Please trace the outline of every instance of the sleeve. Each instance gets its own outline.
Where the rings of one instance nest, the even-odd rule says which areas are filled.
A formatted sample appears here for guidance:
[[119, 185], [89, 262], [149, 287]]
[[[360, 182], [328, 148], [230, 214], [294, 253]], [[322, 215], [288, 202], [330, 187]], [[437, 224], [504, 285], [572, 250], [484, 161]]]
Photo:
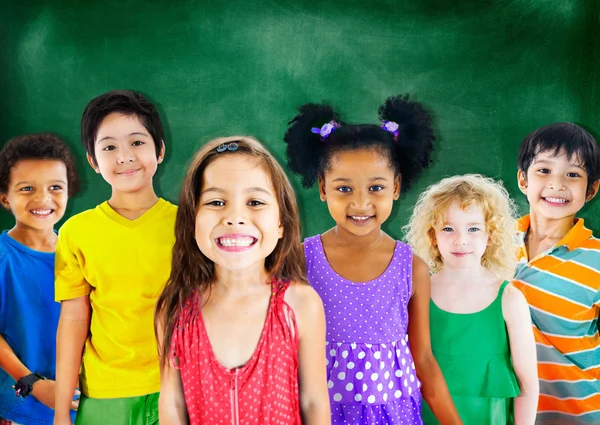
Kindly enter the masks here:
[[59, 233], [56, 247], [55, 268], [55, 300], [59, 302], [66, 300], [88, 295], [91, 291], [91, 287], [85, 279], [82, 267], [83, 259], [81, 252], [77, 249], [72, 237], [72, 230], [65, 224]]

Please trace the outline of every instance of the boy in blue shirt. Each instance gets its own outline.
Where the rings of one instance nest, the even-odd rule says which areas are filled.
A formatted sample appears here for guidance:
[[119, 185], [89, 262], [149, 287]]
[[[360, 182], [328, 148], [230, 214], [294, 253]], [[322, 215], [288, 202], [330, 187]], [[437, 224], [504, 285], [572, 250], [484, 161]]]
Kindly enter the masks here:
[[[53, 425], [55, 378], [56, 336], [60, 305], [54, 302], [54, 262], [57, 237], [54, 226], [64, 215], [68, 197], [76, 193], [79, 185], [73, 156], [64, 141], [52, 134], [43, 133], [23, 136], [9, 140], [0, 152], [0, 203], [15, 216], [15, 227], [0, 234], [0, 424]], [[74, 401], [71, 407], [76, 410], [78, 403]]]

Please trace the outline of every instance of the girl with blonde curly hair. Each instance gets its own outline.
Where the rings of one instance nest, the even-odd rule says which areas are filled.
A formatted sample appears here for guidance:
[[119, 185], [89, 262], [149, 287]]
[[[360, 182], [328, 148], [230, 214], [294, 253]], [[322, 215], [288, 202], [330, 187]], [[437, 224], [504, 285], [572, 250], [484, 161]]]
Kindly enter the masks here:
[[[498, 182], [480, 175], [471, 174], [446, 178], [430, 187], [420, 196], [409, 223], [405, 228], [407, 240], [417, 254], [428, 263], [432, 271], [430, 313], [432, 349], [444, 375], [454, 403], [465, 425], [474, 424], [534, 424], [539, 390], [537, 375], [536, 352], [528, 305], [522, 293], [505, 280], [512, 277], [516, 263], [515, 208], [505, 188]], [[423, 409], [424, 425], [439, 424], [425, 403]]]

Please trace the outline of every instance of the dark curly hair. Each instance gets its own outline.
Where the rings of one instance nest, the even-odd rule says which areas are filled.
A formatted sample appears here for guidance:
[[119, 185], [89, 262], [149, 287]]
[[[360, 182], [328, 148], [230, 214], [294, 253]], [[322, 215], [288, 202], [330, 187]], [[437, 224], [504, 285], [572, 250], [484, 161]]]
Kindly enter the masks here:
[[81, 139], [85, 150], [95, 164], [96, 160], [94, 147], [98, 129], [103, 120], [109, 115], [116, 112], [124, 115], [137, 117], [141, 123], [151, 135], [154, 141], [157, 159], [159, 157], [164, 141], [164, 131], [159, 114], [154, 104], [153, 104], [141, 94], [130, 90], [114, 90], [101, 95], [91, 100], [87, 105], [83, 113], [81, 121]]
[[[350, 125], [342, 121], [337, 113], [327, 104], [317, 104], [309, 103], [299, 107], [299, 114], [292, 120], [284, 138], [287, 145], [286, 153], [289, 167], [292, 171], [301, 176], [303, 187], [310, 187], [314, 185], [318, 177], [323, 177], [330, 164], [332, 157], [338, 152], [357, 149], [375, 149], [387, 158], [396, 175], [402, 175], [402, 191], [406, 191], [420, 172], [430, 164], [430, 156], [435, 138], [433, 131], [430, 113], [418, 102], [410, 101], [408, 94], [389, 97], [379, 109], [379, 120], [384, 121], [393, 121], [399, 125], [397, 137], [377, 125], [371, 124]], [[325, 139], [311, 131], [312, 128], [318, 128], [331, 121], [340, 125]]]
[[594, 182], [600, 179], [600, 149], [597, 142], [593, 136], [583, 128], [575, 124], [568, 122], [559, 122], [547, 125], [537, 129], [527, 135], [520, 145], [518, 156], [518, 169], [522, 171], [526, 174], [538, 153], [545, 152], [551, 152], [556, 156], [563, 150], [569, 161], [573, 156], [582, 163], [581, 165], [585, 167], [588, 177], [587, 190], [590, 190]]
[[68, 187], [68, 195], [73, 196], [77, 194], [80, 188], [80, 183], [76, 168], [74, 157], [66, 142], [56, 135], [51, 133], [42, 132], [40, 133], [24, 135], [13, 138], [7, 141], [0, 152], [0, 193], [8, 193], [11, 169], [20, 161], [27, 160], [56, 160], [64, 163], [67, 171]]

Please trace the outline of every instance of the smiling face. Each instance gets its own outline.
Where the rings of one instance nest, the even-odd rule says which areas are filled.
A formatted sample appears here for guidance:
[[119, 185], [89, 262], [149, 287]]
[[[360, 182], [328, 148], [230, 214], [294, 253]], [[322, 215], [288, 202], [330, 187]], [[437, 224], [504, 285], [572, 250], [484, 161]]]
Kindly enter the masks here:
[[269, 175], [258, 159], [242, 154], [223, 153], [221, 157], [216, 159], [206, 167], [203, 176], [203, 184], [197, 209], [195, 232], [196, 243], [201, 252], [214, 263], [217, 268], [233, 271], [243, 270], [255, 266], [264, 268], [265, 260], [273, 251], [283, 234], [283, 228], [280, 224], [280, 210]]
[[130, 116], [117, 113], [112, 113], [105, 118], [99, 126], [95, 143], [95, 161], [88, 156], [88, 160], [94, 169], [112, 186], [113, 190], [129, 193], [137, 192], [152, 186], [152, 179], [157, 169], [157, 165], [162, 162], [164, 155], [164, 145], [157, 159], [155, 145], [152, 137], [136, 116]]
[[591, 191], [587, 192], [588, 176], [585, 167], [575, 154], [569, 159], [563, 150], [556, 155], [548, 150], [537, 154], [526, 173], [520, 170], [518, 174], [519, 187], [526, 196], [529, 203], [531, 212], [547, 219], [556, 220], [573, 217], [582, 208], [586, 201], [592, 199], [598, 189], [598, 181], [593, 185]]
[[486, 228], [486, 223], [484, 213], [482, 207], [478, 205], [472, 205], [466, 209], [462, 209], [458, 202], [453, 202], [443, 216], [443, 222], [441, 226], [435, 230], [435, 238], [438, 248], [443, 259], [444, 268], [452, 268], [461, 269], [475, 267], [479, 267], [483, 256], [489, 243], [489, 238]]
[[398, 199], [400, 191], [400, 177], [394, 178], [394, 170], [390, 167], [389, 160], [376, 150], [359, 149], [339, 152], [332, 159], [323, 179], [319, 178], [319, 184], [321, 199], [327, 203], [330, 214], [338, 227], [358, 236], [366, 235], [374, 231], [379, 231], [382, 223], [388, 218], [392, 211], [393, 201]]
[[10, 179], [7, 193], [0, 195], [0, 200], [4, 206], [12, 212], [15, 217], [18, 227], [36, 230], [51, 230], [54, 226], [64, 215], [68, 197], [67, 170], [63, 161], [32, 159], [18, 161], [10, 170]]

